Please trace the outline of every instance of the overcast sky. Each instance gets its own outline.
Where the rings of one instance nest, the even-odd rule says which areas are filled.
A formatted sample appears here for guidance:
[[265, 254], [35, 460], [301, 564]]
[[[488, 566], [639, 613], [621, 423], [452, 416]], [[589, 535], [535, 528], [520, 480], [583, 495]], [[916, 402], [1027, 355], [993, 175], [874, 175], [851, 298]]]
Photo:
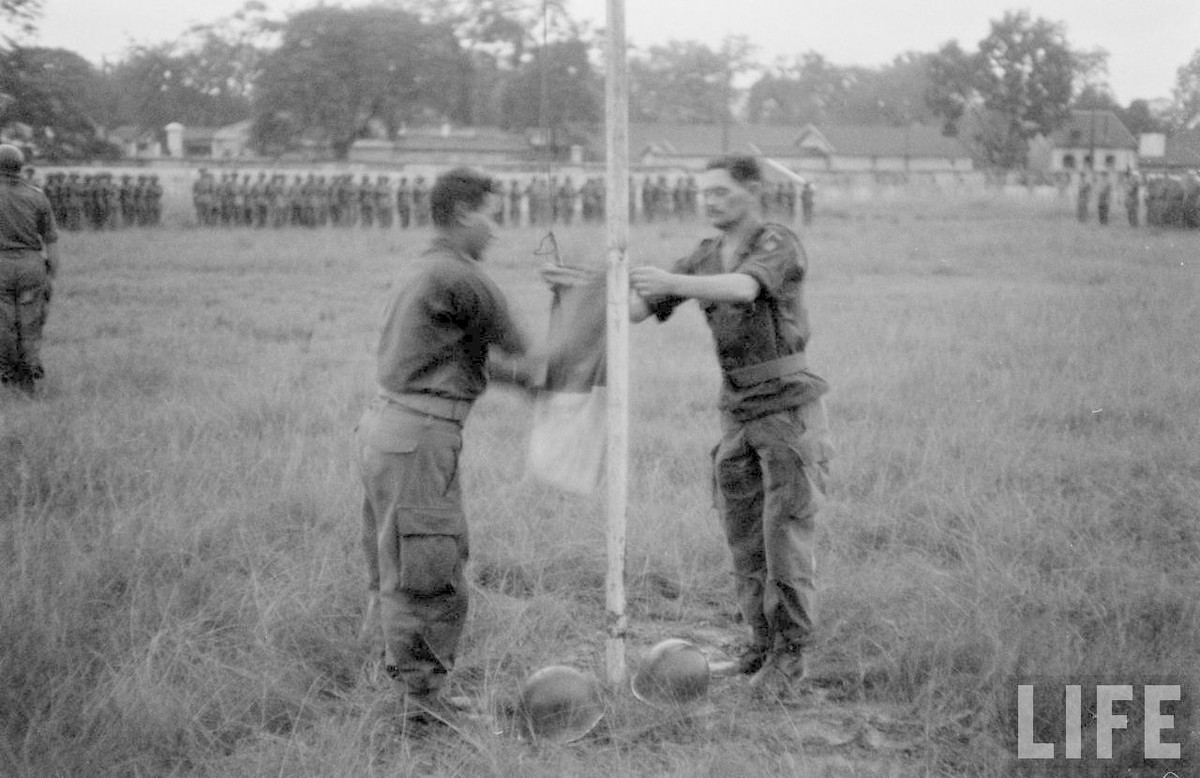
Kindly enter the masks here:
[[[1200, 46], [1200, 0], [1035, 0], [1007, 5], [989, 0], [922, 0], [906, 3], [893, 0], [735, 0], [713, 3], [702, 0], [626, 0], [627, 34], [631, 44], [646, 46], [673, 40], [695, 40], [715, 46], [727, 35], [746, 35], [759, 49], [762, 62], [815, 49], [836, 65], [879, 66], [903, 51], [931, 51], [953, 38], [972, 51], [988, 31], [989, 20], [1000, 17], [1006, 9], [1027, 9], [1034, 15], [1065, 24], [1069, 42], [1078, 49], [1104, 48], [1110, 52], [1109, 81], [1119, 102], [1170, 96], [1177, 71]], [[211, 21], [238, 9], [245, 0], [45, 0], [37, 43], [71, 49], [94, 61], [118, 57], [130, 42], [155, 43], [175, 39], [190, 23]], [[573, 16], [604, 26], [607, 0], [569, 0]], [[269, 7], [285, 12], [315, 5], [315, 0], [265, 0]]]

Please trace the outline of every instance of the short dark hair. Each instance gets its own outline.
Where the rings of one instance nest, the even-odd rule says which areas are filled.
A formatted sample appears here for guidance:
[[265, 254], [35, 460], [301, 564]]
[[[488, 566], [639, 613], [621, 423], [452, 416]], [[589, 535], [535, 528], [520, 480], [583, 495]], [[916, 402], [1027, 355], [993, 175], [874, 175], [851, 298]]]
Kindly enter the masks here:
[[495, 180], [479, 171], [463, 167], [453, 169], [442, 174], [434, 182], [430, 195], [430, 207], [432, 220], [435, 226], [445, 228], [453, 225], [455, 218], [455, 208], [460, 203], [472, 211], [478, 209], [484, 202], [487, 195], [498, 191]]
[[711, 160], [704, 170], [726, 170], [736, 183], [743, 184], [750, 182], [763, 183], [762, 169], [755, 157], [747, 155], [726, 155]]
[[25, 157], [22, 151], [14, 145], [5, 143], [7, 144], [0, 144], [0, 172], [10, 175], [19, 175], [25, 164]]

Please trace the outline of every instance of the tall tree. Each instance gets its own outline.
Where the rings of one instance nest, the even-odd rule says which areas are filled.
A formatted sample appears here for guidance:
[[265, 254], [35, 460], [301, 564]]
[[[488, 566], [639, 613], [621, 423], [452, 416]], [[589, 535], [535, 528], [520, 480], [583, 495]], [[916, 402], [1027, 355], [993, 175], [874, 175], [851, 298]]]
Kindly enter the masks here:
[[523, 69], [531, 65], [539, 50], [550, 45], [578, 41], [590, 41], [591, 32], [587, 24], [575, 21], [568, 12], [566, 0], [406, 0], [402, 6], [418, 14], [425, 23], [449, 25], [471, 63], [472, 73], [470, 88], [468, 122], [475, 125], [501, 125], [506, 123], [505, 106], [513, 90], [522, 88], [515, 82], [524, 77]]
[[1130, 132], [1136, 136], [1147, 133], [1165, 133], [1169, 128], [1168, 124], [1152, 111], [1148, 99], [1135, 99], [1123, 110], [1119, 112], [1120, 118]]
[[910, 52], [895, 57], [890, 63], [878, 68], [847, 68], [845, 94], [836, 121], [848, 124], [903, 126], [933, 122], [937, 118], [926, 104], [925, 96], [930, 86], [929, 65], [933, 54]]
[[1187, 63], [1178, 68], [1176, 75], [1176, 82], [1173, 92], [1174, 101], [1173, 112], [1174, 123], [1178, 128], [1193, 126], [1195, 122], [1200, 121], [1200, 48], [1198, 48]]
[[91, 64], [75, 53], [64, 49], [28, 47], [4, 53], [4, 67], [0, 69], [0, 93], [12, 96], [0, 109], [0, 128], [20, 127], [23, 138], [41, 156], [51, 159], [78, 158], [112, 153], [113, 149], [97, 139], [95, 115], [101, 79]]
[[233, 81], [213, 77], [207, 65], [208, 59], [206, 53], [180, 51], [176, 42], [131, 49], [123, 60], [111, 67], [108, 76], [115, 94], [115, 115], [111, 122], [115, 124], [131, 124], [147, 128], [159, 128], [176, 121], [186, 125], [221, 126], [248, 118], [250, 114], [250, 102], [242, 87]]
[[462, 47], [473, 55], [483, 55], [494, 61], [500, 69], [513, 70], [530, 61], [533, 50], [545, 44], [589, 39], [591, 32], [587, 24], [576, 20], [569, 13], [566, 0], [406, 0], [400, 4], [416, 13], [427, 23], [450, 25]]
[[968, 54], [955, 41], [945, 44], [930, 61], [931, 86], [926, 96], [927, 106], [943, 119], [945, 132], [953, 135], [969, 111], [974, 134], [972, 141], [979, 157], [985, 164], [1007, 168], [1018, 167], [1025, 163], [1029, 140], [1037, 134], [1050, 134], [1068, 119], [1075, 80], [1080, 74], [1095, 70], [1097, 62], [1103, 63], [1105, 54], [1090, 53], [1081, 60], [1068, 44], [1063, 26], [1041, 19], [1032, 19], [1026, 11], [1006, 13], [1002, 19], [992, 21], [989, 35], [980, 41], [978, 53]]
[[752, 123], [783, 124], [828, 123], [838, 121], [846, 105], [848, 92], [856, 76], [852, 69], [836, 66], [816, 51], [809, 51], [794, 59], [791, 63], [780, 61], [752, 85], [747, 99], [746, 114]]
[[666, 122], [690, 124], [715, 124], [723, 121], [728, 111], [730, 71], [722, 53], [696, 41], [671, 41], [664, 45], [651, 46], [642, 57], [633, 58], [630, 64], [630, 120], [645, 122]]
[[291, 16], [281, 29], [281, 45], [264, 59], [256, 91], [257, 127], [287, 127], [328, 143], [337, 158], [345, 158], [353, 142], [366, 134], [371, 126], [379, 124], [392, 137], [405, 123], [448, 119], [464, 122], [471, 116], [468, 102], [471, 67], [449, 25], [425, 23], [414, 13], [385, 6], [371, 6], [347, 9], [319, 5]]
[[1027, 11], [1006, 12], [1002, 19], [992, 22], [990, 34], [980, 42], [979, 55], [980, 62], [979, 87], [984, 106], [998, 115], [1003, 122], [1003, 132], [995, 156], [1004, 168], [1024, 165], [1028, 140], [1037, 134], [1050, 134], [1068, 119], [1074, 76], [1078, 67], [1062, 26], [1042, 19], [1032, 19]]
[[589, 62], [589, 46], [580, 39], [552, 44], [535, 51], [532, 61], [522, 67], [508, 84], [502, 99], [502, 126], [508, 129], [542, 128], [550, 133], [555, 144], [570, 143], [574, 138], [592, 130], [602, 119], [602, 87]]
[[925, 95], [926, 104], [932, 112], [943, 120], [943, 135], [958, 136], [960, 122], [977, 95], [978, 67], [977, 58], [963, 50], [956, 40], [945, 43], [928, 61], [929, 85]]

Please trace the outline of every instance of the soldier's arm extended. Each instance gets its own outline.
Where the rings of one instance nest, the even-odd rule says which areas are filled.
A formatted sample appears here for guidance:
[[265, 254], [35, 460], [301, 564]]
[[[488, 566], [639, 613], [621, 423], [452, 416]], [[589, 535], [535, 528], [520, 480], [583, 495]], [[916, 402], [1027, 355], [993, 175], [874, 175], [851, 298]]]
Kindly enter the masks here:
[[736, 272], [702, 276], [671, 273], [656, 267], [644, 266], [630, 270], [631, 285], [641, 298], [661, 298], [665, 297], [688, 298], [716, 302], [733, 302], [737, 303], [752, 302], [760, 293], [760, 284], [754, 277], [746, 273]]

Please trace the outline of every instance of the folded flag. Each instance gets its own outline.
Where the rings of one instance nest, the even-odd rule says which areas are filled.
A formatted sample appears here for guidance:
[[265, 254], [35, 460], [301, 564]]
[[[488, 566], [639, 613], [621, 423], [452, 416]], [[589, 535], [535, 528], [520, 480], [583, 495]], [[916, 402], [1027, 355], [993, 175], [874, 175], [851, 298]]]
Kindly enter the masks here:
[[598, 485], [603, 474], [606, 439], [605, 342], [606, 285], [604, 272], [564, 266], [557, 272], [553, 286], [548, 341], [549, 356], [544, 382], [535, 400], [526, 469], [535, 477], [566, 491], [582, 494], [591, 493]]

